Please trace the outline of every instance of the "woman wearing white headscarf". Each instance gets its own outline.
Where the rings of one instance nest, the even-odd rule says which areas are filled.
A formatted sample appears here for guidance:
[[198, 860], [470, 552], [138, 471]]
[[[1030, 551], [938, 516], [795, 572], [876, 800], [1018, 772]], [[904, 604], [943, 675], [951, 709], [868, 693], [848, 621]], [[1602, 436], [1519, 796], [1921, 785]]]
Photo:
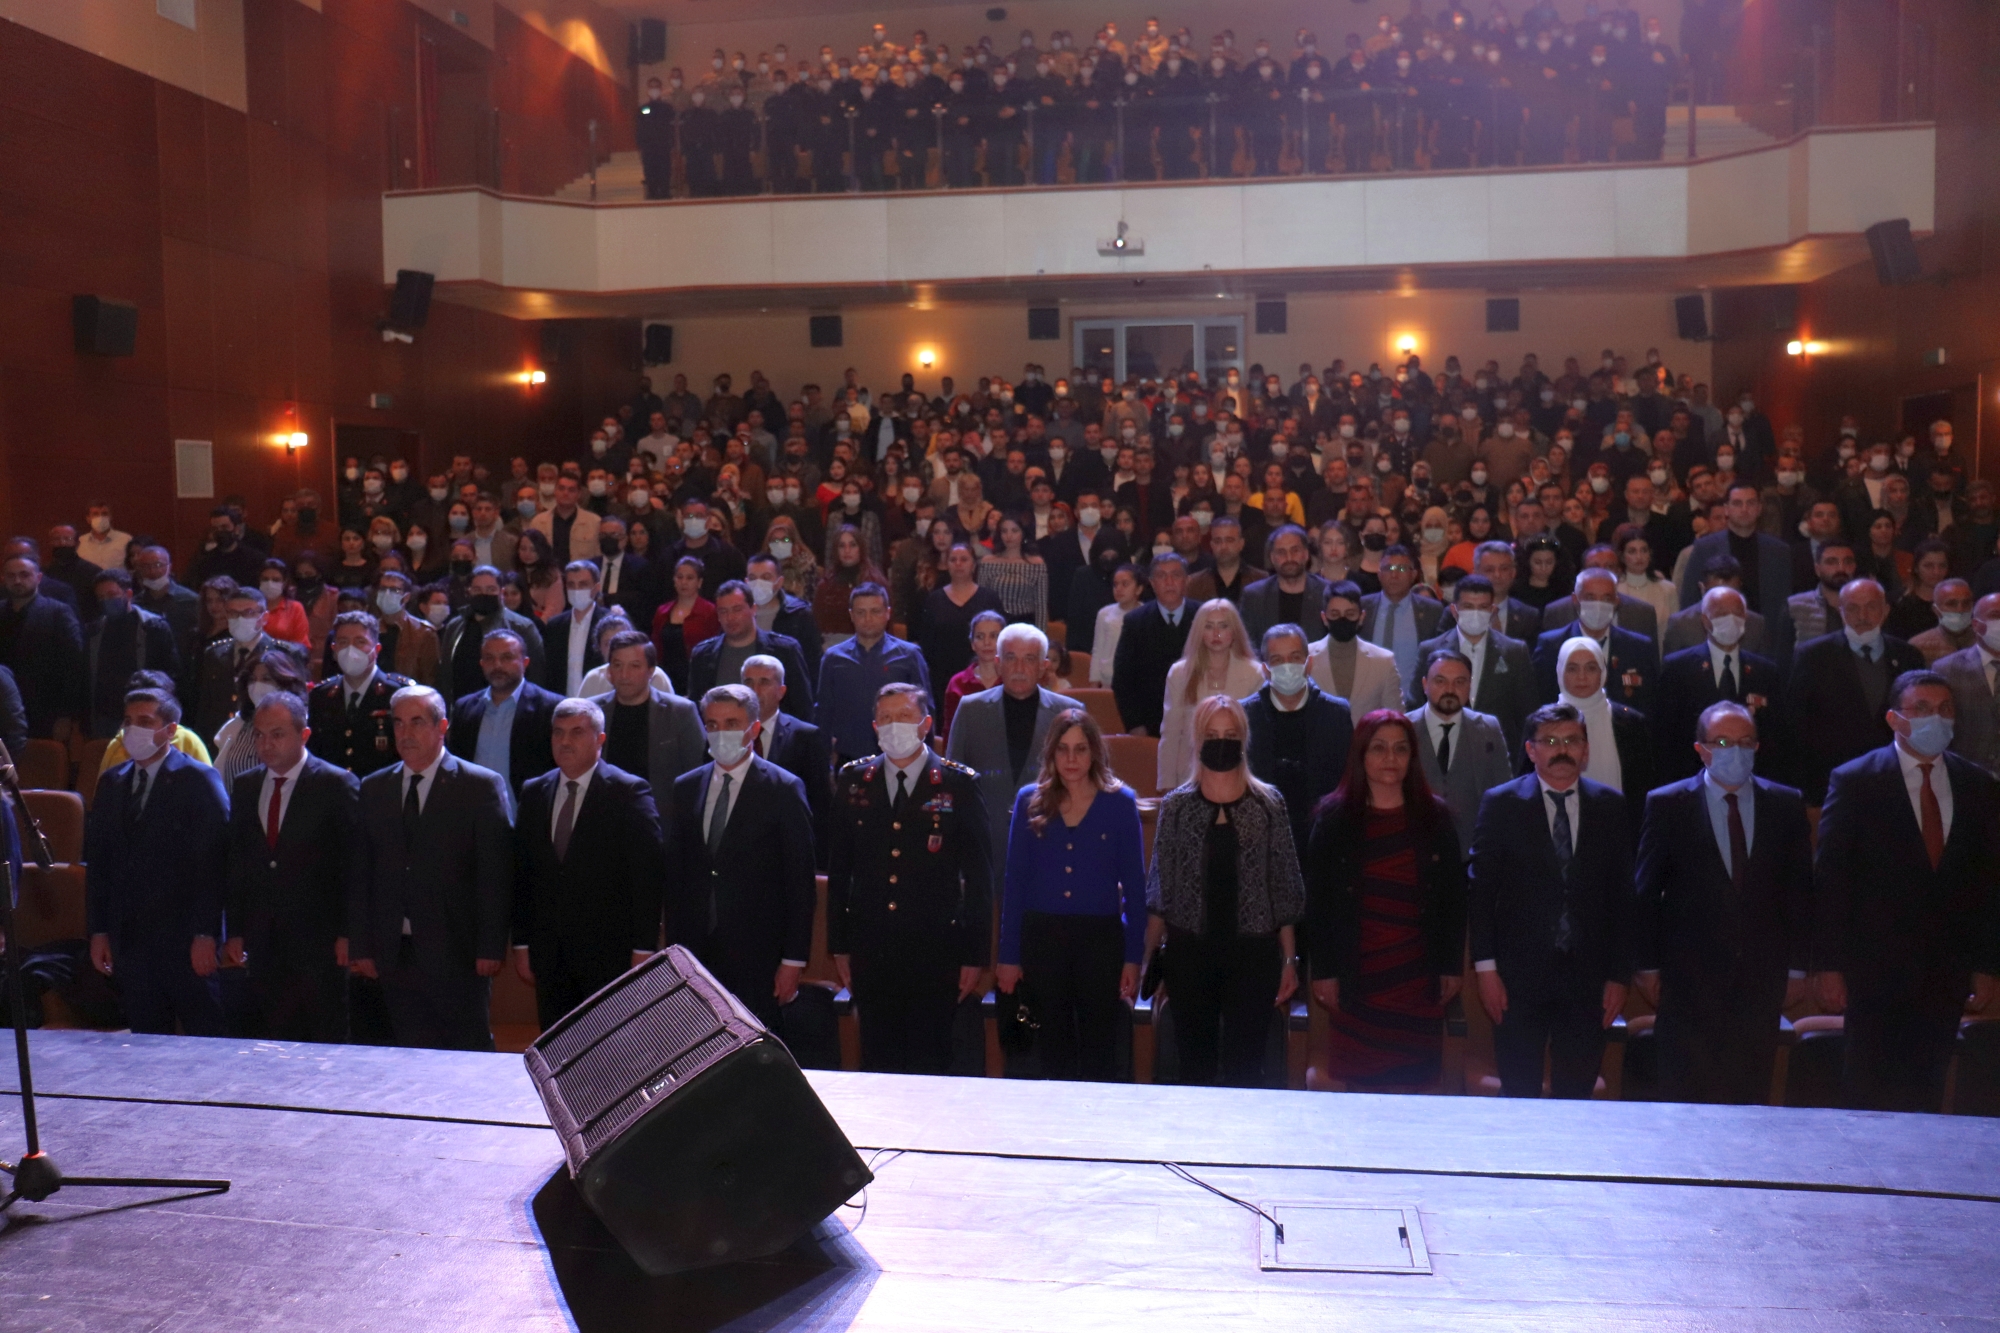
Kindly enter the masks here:
[[1624, 793], [1633, 817], [1632, 828], [1636, 837], [1646, 797], [1653, 785], [1654, 768], [1650, 737], [1644, 713], [1610, 700], [1604, 692], [1605, 660], [1603, 648], [1591, 638], [1577, 636], [1565, 641], [1558, 653], [1559, 700], [1577, 709], [1584, 724], [1589, 744], [1589, 761], [1584, 770], [1585, 777]]

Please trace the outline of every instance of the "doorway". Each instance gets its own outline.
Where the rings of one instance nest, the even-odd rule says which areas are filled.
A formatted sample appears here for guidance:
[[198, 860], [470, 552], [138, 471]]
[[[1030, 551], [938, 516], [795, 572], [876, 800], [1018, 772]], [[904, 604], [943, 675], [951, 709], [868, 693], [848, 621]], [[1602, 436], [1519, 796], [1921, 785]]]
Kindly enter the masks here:
[[1207, 381], [1218, 379], [1229, 369], [1243, 369], [1243, 318], [1226, 316], [1199, 318], [1091, 318], [1074, 321], [1075, 364], [1094, 380], [1108, 375], [1118, 384], [1130, 377], [1158, 379], [1197, 372]]

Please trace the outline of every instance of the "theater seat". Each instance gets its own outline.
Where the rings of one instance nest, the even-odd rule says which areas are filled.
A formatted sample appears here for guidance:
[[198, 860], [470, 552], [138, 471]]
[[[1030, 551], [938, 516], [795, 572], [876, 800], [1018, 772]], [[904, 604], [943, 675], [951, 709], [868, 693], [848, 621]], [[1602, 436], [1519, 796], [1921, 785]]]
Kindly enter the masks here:
[[84, 867], [76, 864], [55, 864], [47, 872], [31, 864], [24, 866], [19, 901], [15, 913], [16, 928], [22, 948], [35, 948], [55, 941], [81, 939], [87, 936]]
[[1107, 735], [1124, 733], [1125, 725], [1119, 713], [1114, 694], [1111, 690], [1099, 687], [1072, 688], [1067, 694], [1083, 705]]
[[60, 743], [46, 739], [29, 739], [21, 754], [14, 756], [19, 784], [23, 789], [66, 790], [70, 787], [70, 761], [67, 749]]
[[82, 863], [85, 810], [82, 798], [74, 792], [31, 789], [22, 793], [27, 809], [17, 813], [25, 859], [33, 859], [33, 845], [25, 815], [30, 812], [39, 820], [53, 860], [62, 863]]
[[1159, 742], [1155, 738], [1113, 734], [1106, 737], [1111, 765], [1116, 775], [1142, 797], [1158, 796], [1157, 774]]
[[87, 811], [93, 803], [104, 756], [109, 747], [110, 741], [104, 737], [84, 741], [77, 749], [77, 764], [74, 789], [83, 799]]
[[[1087, 682], [1090, 678], [1091, 657], [1089, 653], [1078, 651], [1071, 651], [1069, 658], [1069, 668], [1068, 679], [1074, 682]], [[1076, 690], [1070, 690], [1071, 697], [1075, 697]]]

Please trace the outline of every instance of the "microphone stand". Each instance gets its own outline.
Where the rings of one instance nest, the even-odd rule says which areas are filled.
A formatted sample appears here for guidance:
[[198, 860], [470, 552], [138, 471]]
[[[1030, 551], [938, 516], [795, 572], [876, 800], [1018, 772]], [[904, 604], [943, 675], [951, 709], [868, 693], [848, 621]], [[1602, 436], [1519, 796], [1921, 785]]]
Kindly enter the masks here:
[[[65, 1187], [167, 1188], [194, 1192], [189, 1197], [228, 1192], [230, 1181], [141, 1177], [64, 1177], [52, 1158], [41, 1149], [34, 1094], [20, 949], [13, 911], [18, 890], [12, 858], [1, 858], [5, 863], [0, 879], [0, 935], [4, 935], [9, 994], [25, 1128], [26, 1152], [17, 1163], [0, 1161], [0, 1172], [12, 1182], [0, 1204], [1, 1214], [18, 1201], [41, 1202]], [[21, 795], [15, 770], [4, 745], [0, 747], [0, 818], [12, 818], [7, 796], [19, 811], [32, 837], [34, 862], [46, 873], [53, 867], [53, 858], [40, 823]]]

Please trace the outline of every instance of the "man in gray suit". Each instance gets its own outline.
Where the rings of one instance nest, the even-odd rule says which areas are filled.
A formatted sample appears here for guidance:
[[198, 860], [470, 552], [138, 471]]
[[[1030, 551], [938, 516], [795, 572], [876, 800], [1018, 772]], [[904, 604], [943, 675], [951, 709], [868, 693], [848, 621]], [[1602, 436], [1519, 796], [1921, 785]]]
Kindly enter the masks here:
[[2000, 719], [1996, 718], [1996, 697], [2000, 695], [2000, 592], [1983, 597], [1975, 604], [1973, 626], [1975, 641], [1971, 646], [1940, 658], [1931, 668], [1950, 682], [1956, 708], [1956, 725], [1950, 749], [1990, 772], [2000, 777]]
[[413, 684], [395, 692], [390, 708], [399, 762], [370, 775], [360, 786], [362, 837], [352, 864], [349, 898], [349, 961], [353, 972], [382, 981], [395, 1044], [408, 1047], [492, 1051], [489, 1020], [490, 982], [506, 956], [515, 856], [505, 783], [497, 774], [449, 754], [444, 744], [448, 726], [445, 701], [435, 690]]
[[1266, 631], [1276, 624], [1313, 625], [1321, 620], [1329, 586], [1327, 580], [1310, 572], [1311, 550], [1304, 530], [1288, 523], [1274, 531], [1266, 543], [1266, 561], [1273, 574], [1250, 584], [1243, 592], [1240, 607], [1251, 641], [1261, 643]]
[[676, 779], [709, 761], [700, 714], [692, 701], [654, 689], [651, 682], [656, 656], [650, 639], [640, 631], [624, 631], [612, 637], [606, 667], [613, 689], [591, 699], [605, 713], [607, 736], [605, 761], [646, 779], [654, 793], [671, 793]]
[[946, 757], [976, 771], [991, 831], [991, 856], [996, 884], [1004, 883], [1008, 825], [1019, 788], [1036, 780], [1051, 720], [1060, 710], [1084, 707], [1074, 699], [1040, 688], [1039, 682], [1047, 652], [1047, 637], [1031, 624], [1019, 623], [1005, 627], [998, 642], [1000, 685], [963, 698], [953, 718]]
[[1496, 718], [1464, 707], [1472, 682], [1472, 664], [1466, 656], [1448, 647], [1430, 652], [1422, 682], [1426, 703], [1408, 715], [1416, 730], [1420, 760], [1431, 789], [1445, 800], [1456, 826], [1463, 855], [1470, 860], [1479, 805], [1485, 792], [1510, 780], [1517, 750], [1510, 746]]
[[[1661, 640], [1657, 611], [1649, 603], [1624, 593], [1621, 588], [1617, 596], [1614, 625], [1649, 638], [1657, 644]], [[1548, 603], [1543, 611], [1541, 623], [1545, 629], [1567, 624], [1576, 620], [1578, 615], [1576, 600], [1573, 594], [1567, 594]], [[1596, 567], [1610, 570], [1615, 578], [1622, 580], [1615, 558], [1608, 547], [1597, 547], [1586, 553], [1583, 563], [1585, 568]]]
[[[1454, 588], [1455, 621], [1450, 629], [1421, 645], [1423, 671], [1428, 674], [1433, 653], [1444, 648], [1464, 655], [1472, 667], [1471, 693], [1460, 698], [1462, 706], [1493, 718], [1502, 726], [1509, 756], [1520, 749], [1522, 721], [1536, 705], [1531, 656], [1528, 645], [1491, 629], [1496, 592], [1488, 578], [1467, 574]], [[1426, 682], [1421, 676], [1409, 682], [1407, 697], [1411, 705], [1426, 697]]]
[[[1671, 654], [1706, 642], [1708, 636], [1701, 601], [1676, 612], [1667, 621], [1661, 649], [1662, 659]], [[1711, 560], [1702, 578], [1703, 600], [1713, 587], [1724, 586], [1742, 592], [1741, 565], [1733, 556], [1725, 554]], [[1744, 651], [1777, 660], [1767, 634], [1766, 623], [1762, 615], [1753, 609], [1746, 612], [1746, 626], [1740, 645]]]

